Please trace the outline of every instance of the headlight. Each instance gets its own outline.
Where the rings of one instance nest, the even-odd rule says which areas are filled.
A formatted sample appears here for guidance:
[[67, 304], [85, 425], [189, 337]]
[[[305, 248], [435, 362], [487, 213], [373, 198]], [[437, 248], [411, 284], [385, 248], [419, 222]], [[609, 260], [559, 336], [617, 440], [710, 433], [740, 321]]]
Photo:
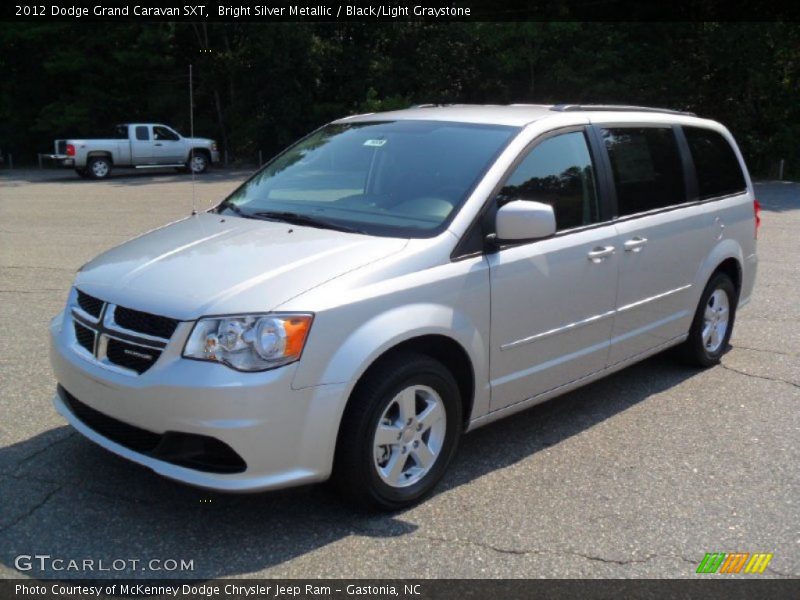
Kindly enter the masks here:
[[286, 365], [299, 359], [303, 349], [313, 318], [311, 314], [264, 314], [203, 318], [197, 321], [183, 350], [183, 357], [222, 363], [241, 371], [261, 371]]

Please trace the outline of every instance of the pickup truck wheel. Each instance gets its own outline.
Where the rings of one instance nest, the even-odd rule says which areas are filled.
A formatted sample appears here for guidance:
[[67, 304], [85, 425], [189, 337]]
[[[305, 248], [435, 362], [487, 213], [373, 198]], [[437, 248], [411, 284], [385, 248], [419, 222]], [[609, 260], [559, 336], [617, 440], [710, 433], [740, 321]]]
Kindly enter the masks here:
[[111, 164], [110, 160], [104, 157], [96, 157], [90, 159], [88, 163], [88, 175], [93, 179], [104, 179], [111, 173]]
[[333, 481], [345, 499], [359, 506], [370, 509], [397, 510], [414, 504], [430, 493], [444, 474], [457, 448], [462, 428], [462, 407], [458, 385], [449, 370], [436, 360], [420, 354], [405, 353], [394, 356], [374, 366], [359, 384], [349, 402], [344, 414], [338, 438], [333, 474]]
[[75, 169], [75, 171], [78, 175], [79, 176], [84, 179], [88, 179], [89, 177], [89, 173], [87, 169]]
[[204, 172], [208, 169], [208, 158], [204, 152], [198, 151], [191, 153], [188, 163], [188, 169], [196, 174], [200, 174]]

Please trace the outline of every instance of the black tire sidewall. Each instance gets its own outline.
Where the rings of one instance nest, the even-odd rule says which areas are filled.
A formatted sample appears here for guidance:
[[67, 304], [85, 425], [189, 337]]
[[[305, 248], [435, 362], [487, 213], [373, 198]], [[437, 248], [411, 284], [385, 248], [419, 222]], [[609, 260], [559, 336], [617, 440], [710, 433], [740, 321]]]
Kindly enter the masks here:
[[[354, 459], [349, 468], [355, 468], [355, 478], [347, 476], [352, 486], [356, 481], [361, 482], [362, 503], [391, 510], [402, 508], [418, 501], [430, 493], [445, 472], [457, 448], [463, 424], [460, 394], [457, 384], [447, 369], [438, 362], [424, 357], [404, 362], [396, 362], [379, 372], [376, 385], [368, 386], [367, 395], [353, 399], [357, 402], [345, 417], [357, 421], [356, 426], [347, 428], [355, 437]], [[441, 398], [444, 406], [446, 422], [445, 441], [433, 467], [421, 480], [410, 486], [401, 488], [392, 487], [382, 481], [374, 465], [374, 436], [378, 422], [388, 404], [401, 390], [414, 385], [423, 385], [432, 388]]]
[[[700, 299], [690, 332], [688, 341], [692, 356], [703, 366], [710, 366], [718, 364], [728, 345], [733, 329], [738, 301], [738, 295], [735, 287], [729, 276], [723, 273], [717, 273], [708, 283]], [[706, 349], [702, 339], [702, 333], [704, 322], [704, 313], [710, 297], [718, 288], [724, 291], [728, 297], [729, 305], [729, 318], [724, 338], [718, 350], [712, 353]]]

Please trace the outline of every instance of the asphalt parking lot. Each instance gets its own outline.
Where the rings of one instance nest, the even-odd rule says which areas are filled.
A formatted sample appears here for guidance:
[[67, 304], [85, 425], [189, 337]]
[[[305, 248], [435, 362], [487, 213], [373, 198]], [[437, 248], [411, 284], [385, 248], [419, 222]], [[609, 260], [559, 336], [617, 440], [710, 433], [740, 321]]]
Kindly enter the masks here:
[[[55, 385], [47, 358], [47, 325], [63, 304], [75, 271], [95, 254], [149, 229], [189, 214], [191, 207], [191, 178], [171, 173], [118, 175], [105, 182], [83, 181], [69, 171], [7, 171], [0, 175], [0, 524], [0, 576], [297, 577], [691, 577], [706, 552], [774, 552], [765, 577], [800, 577], [800, 184], [766, 183], [756, 186], [763, 209], [759, 243], [760, 267], [753, 302], [738, 315], [732, 346], [719, 367], [704, 371], [690, 370], [661, 355], [560, 398], [466, 436], [458, 458], [434, 497], [413, 509], [388, 516], [351, 513], [324, 485], [268, 494], [236, 496], [209, 493], [172, 483], [100, 449], [68, 428], [50, 405]], [[15, 568], [15, 556], [45, 554], [60, 558], [193, 560], [192, 572], [127, 572], [81, 573], [34, 569], [21, 574]], [[245, 178], [246, 172], [214, 172], [197, 180], [198, 207], [208, 207]]]

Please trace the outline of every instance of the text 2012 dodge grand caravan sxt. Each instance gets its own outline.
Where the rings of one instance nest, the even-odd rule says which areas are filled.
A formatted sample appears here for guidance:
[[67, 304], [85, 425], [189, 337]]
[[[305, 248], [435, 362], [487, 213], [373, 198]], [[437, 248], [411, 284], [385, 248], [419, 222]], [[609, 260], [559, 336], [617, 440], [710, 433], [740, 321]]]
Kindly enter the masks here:
[[427, 494], [446, 471], [462, 433], [531, 406], [675, 345], [696, 365], [715, 365], [726, 348], [737, 308], [750, 300], [755, 275], [758, 206], [741, 156], [729, 132], [718, 123], [678, 112], [630, 107], [516, 106], [430, 106], [344, 118], [310, 134], [266, 165], [214, 209], [158, 229], [102, 254], [79, 270], [65, 310], [52, 321], [52, 362], [58, 385], [54, 406], [77, 430], [100, 445], [168, 477], [197, 486], [230, 491], [265, 490], [332, 478], [350, 500], [391, 509], [408, 505]]

